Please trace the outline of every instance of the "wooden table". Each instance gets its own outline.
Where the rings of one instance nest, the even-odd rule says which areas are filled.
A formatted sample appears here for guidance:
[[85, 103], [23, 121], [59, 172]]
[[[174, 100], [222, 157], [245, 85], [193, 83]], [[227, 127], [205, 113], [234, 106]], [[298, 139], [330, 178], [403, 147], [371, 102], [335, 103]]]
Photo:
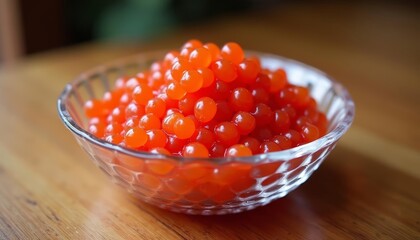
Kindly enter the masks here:
[[[93, 43], [30, 57], [13, 67], [3, 67], [0, 72], [0, 239], [403, 239], [420, 239], [420, 93], [420, 21], [417, 9], [402, 6], [384, 5], [282, 5], [269, 11], [243, 13], [185, 27], [152, 42], [123, 46]], [[301, 187], [284, 198], [252, 211], [234, 215], [220, 216], [190, 216], [168, 212], [133, 200], [126, 192], [113, 185], [89, 160], [60, 121], [56, 111], [56, 99], [65, 84], [79, 73], [98, 64], [139, 51], [180, 46], [182, 42], [191, 37], [221, 43], [232, 40], [240, 42], [247, 48], [279, 54], [300, 60], [324, 70], [347, 86], [356, 103], [356, 118], [352, 127], [318, 171]]]

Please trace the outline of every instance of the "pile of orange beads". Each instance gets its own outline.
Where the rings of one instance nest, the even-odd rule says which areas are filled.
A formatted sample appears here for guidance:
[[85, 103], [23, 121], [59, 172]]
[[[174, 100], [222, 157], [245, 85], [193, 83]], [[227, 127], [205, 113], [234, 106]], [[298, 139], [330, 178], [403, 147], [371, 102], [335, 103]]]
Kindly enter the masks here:
[[326, 134], [328, 121], [325, 114], [318, 110], [316, 101], [310, 96], [307, 88], [289, 83], [284, 69], [269, 70], [262, 67], [257, 57], [246, 57], [240, 45], [231, 41], [220, 48], [214, 43], [204, 44], [197, 40], [190, 40], [184, 44], [180, 50], [168, 52], [163, 59], [152, 64], [148, 70], [139, 73], [133, 77], [123, 77], [118, 79], [113, 90], [105, 93], [102, 99], [91, 99], [85, 103], [85, 113], [89, 120], [88, 131], [98, 137], [112, 143], [136, 150], [177, 156], [206, 158], [211, 157], [249, 156], [257, 154], [284, 150], [310, 142]]

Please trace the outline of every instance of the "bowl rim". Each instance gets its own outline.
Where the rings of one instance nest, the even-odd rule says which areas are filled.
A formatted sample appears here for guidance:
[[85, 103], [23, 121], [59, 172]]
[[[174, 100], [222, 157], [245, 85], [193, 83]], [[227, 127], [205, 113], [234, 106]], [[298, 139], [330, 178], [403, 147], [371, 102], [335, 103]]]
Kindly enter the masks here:
[[118, 145], [106, 141], [98, 138], [77, 124], [68, 111], [65, 103], [72, 90], [80, 85], [86, 80], [93, 76], [106, 72], [109, 69], [122, 69], [123, 66], [127, 66], [134, 61], [140, 62], [140, 59], [156, 59], [156, 56], [163, 55], [166, 51], [161, 50], [159, 51], [151, 51], [140, 53], [112, 61], [90, 69], [80, 74], [66, 85], [60, 94], [57, 100], [57, 108], [60, 119], [69, 130], [75, 135], [94, 144], [115, 152], [124, 154], [141, 159], [163, 159], [168, 160], [170, 159], [181, 162], [196, 161], [207, 161], [218, 164], [229, 162], [258, 163], [262, 161], [276, 161], [280, 159], [287, 161], [312, 153], [318, 150], [322, 147], [331, 145], [339, 139], [349, 128], [354, 120], [355, 110], [354, 101], [346, 88], [329, 75], [318, 69], [302, 62], [274, 54], [257, 51], [246, 51], [246, 55], [255, 55], [261, 58], [267, 58], [276, 59], [289, 64], [293, 64], [309, 70], [316, 74], [324, 77], [332, 83], [332, 88], [338, 96], [344, 99], [345, 116], [338, 122], [336, 127], [320, 138], [311, 142], [290, 149], [260, 154], [244, 157], [197, 158], [159, 154], [142, 151], [134, 150]]

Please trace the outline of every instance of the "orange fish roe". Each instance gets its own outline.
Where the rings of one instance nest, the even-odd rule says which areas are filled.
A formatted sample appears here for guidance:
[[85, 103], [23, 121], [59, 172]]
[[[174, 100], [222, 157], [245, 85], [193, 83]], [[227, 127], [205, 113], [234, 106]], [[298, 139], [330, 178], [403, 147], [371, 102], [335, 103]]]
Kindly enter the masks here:
[[251, 156], [252, 154], [252, 153], [251, 149], [242, 144], [235, 144], [228, 148], [226, 152], [225, 151], [225, 156], [232, 156], [236, 157], [245, 156]]
[[107, 91], [101, 99], [93, 99], [86, 101], [84, 108], [86, 115], [89, 119], [87, 130], [98, 138], [132, 149], [169, 155], [204, 158], [213, 157], [237, 157], [285, 150], [313, 141], [326, 134], [328, 123], [325, 114], [318, 110], [316, 101], [311, 97], [309, 89], [291, 84], [288, 80], [287, 72], [283, 69], [265, 69], [257, 56], [246, 56], [242, 48], [238, 43], [230, 42], [220, 47], [213, 43], [203, 43], [197, 40], [190, 40], [183, 45], [181, 49], [168, 52], [162, 59], [152, 64], [150, 68], [131, 77], [122, 77], [116, 80], [114, 89]]

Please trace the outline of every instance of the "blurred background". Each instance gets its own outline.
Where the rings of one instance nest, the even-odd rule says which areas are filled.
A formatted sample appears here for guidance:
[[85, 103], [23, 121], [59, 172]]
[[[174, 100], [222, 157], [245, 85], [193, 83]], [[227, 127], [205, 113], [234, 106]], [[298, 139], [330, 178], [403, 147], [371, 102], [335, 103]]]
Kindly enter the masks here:
[[[40, 1], [22, 0], [0, 0], [0, 64], [13, 62], [20, 57], [49, 50], [91, 41], [102, 41], [123, 43], [130, 42], [152, 41], [157, 38], [170, 35], [170, 32], [185, 26], [199, 24], [222, 16], [231, 15], [246, 11], [262, 11], [273, 8], [286, 8], [290, 5], [314, 3], [314, 1], [299, 1], [285, 0], [281, 1], [269, 0], [139, 0], [44, 0]], [[417, 8], [416, 1], [359, 1], [375, 5], [389, 3], [402, 5]], [[328, 4], [328, 1], [316, 1], [320, 4]]]
[[40, 1], [22, 0], [0, 0], [0, 61], [7, 62], [12, 61], [20, 56], [32, 54], [52, 49], [90, 41], [108, 41], [117, 42], [150, 41], [181, 26], [207, 20], [228, 13], [242, 11], [254, 8], [265, 8], [270, 5], [276, 4], [275, 1], [265, 0], [261, 1], [255, 0], [204, 0], [200, 1], [192, 0], [44, 0]]

